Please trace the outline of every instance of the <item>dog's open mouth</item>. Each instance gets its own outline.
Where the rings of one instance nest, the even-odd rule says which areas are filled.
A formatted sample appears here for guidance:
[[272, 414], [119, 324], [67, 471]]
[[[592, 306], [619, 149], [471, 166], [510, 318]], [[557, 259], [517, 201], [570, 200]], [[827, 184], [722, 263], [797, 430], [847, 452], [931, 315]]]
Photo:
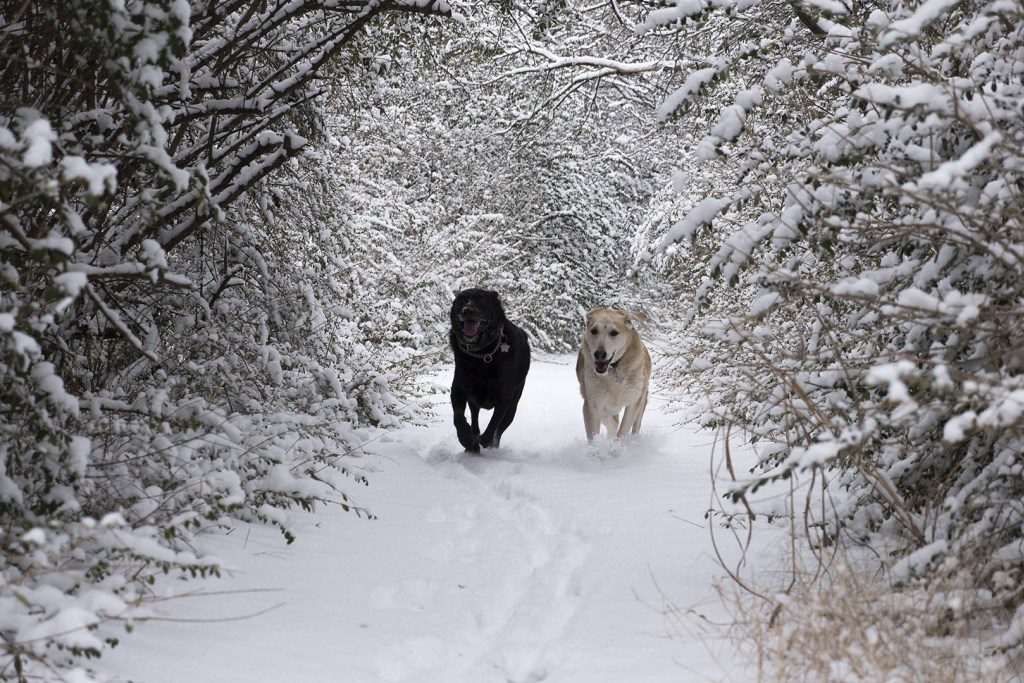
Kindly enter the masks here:
[[599, 374], [603, 374], [607, 371], [610, 364], [610, 358], [605, 360], [601, 361], [595, 359], [595, 366], [596, 370]]
[[481, 324], [480, 320], [466, 319], [462, 321], [462, 335], [468, 340], [474, 339], [478, 334], [480, 330]]

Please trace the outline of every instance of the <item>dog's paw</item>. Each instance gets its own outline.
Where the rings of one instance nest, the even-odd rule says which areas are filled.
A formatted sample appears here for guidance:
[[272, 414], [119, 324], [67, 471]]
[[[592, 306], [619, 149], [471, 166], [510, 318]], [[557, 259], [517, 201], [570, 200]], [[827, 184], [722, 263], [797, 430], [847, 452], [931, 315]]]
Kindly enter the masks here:
[[481, 447], [480, 438], [475, 435], [470, 436], [460, 435], [460, 442], [467, 452], [476, 453], [480, 453]]
[[457, 429], [457, 436], [460, 443], [467, 451], [475, 452], [479, 452], [479, 444], [480, 440], [479, 436], [473, 433], [468, 426]]

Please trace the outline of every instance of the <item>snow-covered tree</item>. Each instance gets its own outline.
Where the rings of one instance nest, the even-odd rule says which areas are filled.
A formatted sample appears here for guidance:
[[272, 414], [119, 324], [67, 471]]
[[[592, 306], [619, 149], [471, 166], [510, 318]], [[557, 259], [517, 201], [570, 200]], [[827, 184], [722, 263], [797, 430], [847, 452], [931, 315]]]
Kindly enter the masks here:
[[[323, 171], [318, 191], [308, 192], [301, 184], [277, 209], [287, 223], [287, 214], [300, 209], [302, 221], [342, 241], [354, 264], [364, 264], [343, 275], [346, 281], [358, 278], [361, 301], [371, 294], [382, 311], [364, 315], [384, 343], [410, 334], [419, 359], [447, 354], [447, 310], [455, 290], [472, 285], [499, 289], [515, 319], [526, 327], [538, 349], [565, 350], [576, 343], [581, 311], [614, 297], [630, 302], [634, 289], [622, 276], [631, 267], [629, 235], [644, 211], [655, 184], [652, 156], [638, 155], [629, 133], [630, 110], [613, 117], [591, 106], [588, 92], [566, 95], [561, 108], [550, 105], [552, 85], [528, 71], [537, 41], [530, 36], [535, 18], [528, 8], [507, 9], [484, 1], [457, 6], [465, 21], [418, 26], [424, 45], [397, 40], [375, 43], [376, 51], [357, 80], [374, 84], [368, 89], [347, 81], [336, 83], [330, 99], [335, 109], [327, 125], [331, 141], [320, 154]], [[347, 113], [361, 108], [367, 113], [356, 118]]]
[[1020, 649], [1024, 615], [1024, 517], [1021, 455], [1024, 445], [1021, 345], [1024, 179], [1024, 8], [1004, 0], [951, 3], [934, 0], [920, 3], [771, 2], [680, 2], [648, 13], [637, 30], [670, 35], [709, 54], [704, 65], [687, 70], [661, 106], [662, 116], [692, 139], [680, 164], [687, 171], [675, 209], [679, 216], [642, 248], [642, 258], [669, 273], [687, 299], [682, 336], [702, 338], [696, 349], [670, 361], [681, 381], [704, 392], [703, 420], [742, 427], [757, 444], [763, 459], [755, 478], [732, 489], [738, 498], [770, 481], [812, 471], [836, 505], [816, 522], [819, 542], [885, 539], [892, 553], [882, 558], [897, 586], [921, 582], [960, 588], [953, 616], [989, 623], [993, 649]]
[[197, 575], [216, 571], [216, 566], [192, 552], [191, 534], [237, 516], [285, 526], [284, 510], [331, 500], [353, 509], [340, 487], [350, 473], [345, 464], [360, 441], [352, 429], [361, 420], [385, 422], [402, 409], [350, 323], [311, 283], [316, 236], [261, 220], [258, 209], [274, 201], [271, 181], [322, 135], [319, 79], [365, 53], [359, 32], [387, 13], [448, 15], [443, 2], [186, 2], [182, 0], [130, 0], [126, 2], [8, 2], [0, 10], [0, 94], [0, 333], [5, 352], [0, 362], [0, 544], [0, 602], [3, 608], [0, 678], [21, 677], [98, 653], [115, 635], [100, 623], [134, 615], [155, 573], [175, 569]]

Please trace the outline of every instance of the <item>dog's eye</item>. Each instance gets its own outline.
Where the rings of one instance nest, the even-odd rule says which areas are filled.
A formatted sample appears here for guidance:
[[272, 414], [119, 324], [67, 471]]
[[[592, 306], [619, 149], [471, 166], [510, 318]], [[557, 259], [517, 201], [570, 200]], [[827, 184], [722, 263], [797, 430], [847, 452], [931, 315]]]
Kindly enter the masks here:
[[618, 331], [613, 329], [613, 330], [610, 331], [610, 336], [616, 336], [620, 333]]
[[597, 328], [593, 328], [589, 331], [592, 335], [596, 335], [598, 331]]

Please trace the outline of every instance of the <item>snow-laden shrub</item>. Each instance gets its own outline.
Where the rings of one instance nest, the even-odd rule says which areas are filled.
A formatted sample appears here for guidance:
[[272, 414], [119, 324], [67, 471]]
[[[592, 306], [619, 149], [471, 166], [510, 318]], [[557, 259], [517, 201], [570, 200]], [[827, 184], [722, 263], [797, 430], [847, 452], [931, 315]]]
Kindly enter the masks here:
[[961, 609], [954, 595], [962, 587], [939, 583], [894, 588], [874, 563], [863, 558], [856, 562], [845, 555], [838, 559], [832, 557], [826, 565], [787, 558], [786, 592], [779, 592], [777, 580], [756, 580], [745, 587], [772, 595], [776, 602], [772, 609], [766, 609], [758, 596], [730, 582], [718, 587], [731, 615], [726, 637], [756, 665], [756, 681], [890, 681], [959, 683], [1018, 680], [1013, 661], [1004, 655], [994, 655], [979, 638], [971, 620], [949, 618]]
[[196, 532], [240, 518], [276, 523], [287, 536], [287, 510], [332, 500], [358, 512], [339, 487], [363, 480], [346, 465], [361, 439], [356, 427], [361, 422], [388, 423], [403, 412], [379, 357], [392, 351], [367, 348], [357, 328], [315, 278], [316, 236], [262, 219], [261, 208], [274, 201], [271, 180], [321, 133], [317, 78], [337, 57], [353, 58], [352, 40], [367, 23], [385, 11], [447, 13], [444, 3], [215, 3], [157, 0], [99, 3], [73, 1], [5, 4], [0, 15], [0, 289], [0, 545], [0, 679], [53, 673], [82, 656], [96, 656], [117, 634], [103, 622], [140, 616], [154, 574], [169, 571], [195, 575], [217, 572], [216, 566], [194, 553], [189, 540]]
[[[536, 348], [552, 351], [576, 349], [584, 312], [596, 305], [638, 307], [643, 299], [641, 284], [631, 277], [631, 236], [660, 180], [656, 146], [636, 135], [636, 123], [644, 107], [638, 98], [623, 97], [606, 109], [595, 105], [593, 86], [615, 74], [579, 54], [599, 47], [591, 41], [592, 19], [610, 14], [609, 8], [570, 3], [517, 5], [495, 10], [492, 3], [482, 3], [476, 11], [489, 19], [466, 27], [443, 55], [449, 68], [466, 64], [466, 78], [455, 80], [449, 75], [440, 82], [455, 94], [465, 88], [469, 98], [453, 134], [461, 143], [459, 161], [440, 174], [444, 184], [460, 187], [457, 196], [468, 198], [467, 207], [485, 210], [499, 219], [484, 240], [497, 240], [509, 250], [506, 257], [485, 260], [465, 259], [470, 266], [458, 282], [467, 285], [479, 280], [502, 291]], [[596, 42], [615, 42], [616, 37], [608, 34]], [[579, 77], [576, 69], [590, 71]]]
[[[521, 48], [522, 33], [505, 24], [526, 21], [521, 10], [507, 12], [489, 2], [462, 5], [472, 21], [422, 27], [429, 50], [401, 41], [385, 42], [360, 71], [336, 82], [330, 98], [334, 111], [324, 123], [330, 141], [320, 150], [315, 168], [303, 167], [269, 211], [318, 235], [324, 255], [343, 251], [349, 258], [335, 264], [324, 262], [323, 280], [335, 282], [336, 298], [352, 295], [360, 329], [377, 343], [406, 349], [398, 370], [412, 376], [420, 363], [448, 357], [447, 312], [455, 292], [464, 287], [481, 286], [499, 290], [512, 317], [528, 331], [535, 349], [563, 351], [577, 343], [582, 312], [597, 304], [628, 301], [634, 289], [623, 277], [629, 266], [631, 225], [642, 216], [652, 185], [643, 163], [632, 160], [632, 152], [620, 139], [622, 122], [607, 131], [602, 121], [582, 121], [570, 111], [545, 111], [543, 123], [524, 121], [549, 98], [545, 87], [531, 80], [511, 89], [499, 75], [519, 64], [507, 58]], [[364, 115], [352, 118], [348, 113], [359, 107]]]
[[706, 395], [699, 410], [707, 424], [725, 423], [745, 429], [763, 456], [754, 478], [731, 491], [738, 498], [773, 480], [816, 471], [834, 506], [816, 519], [818, 543], [885, 539], [892, 554], [882, 557], [895, 584], [961, 586], [955, 618], [975, 619], [992, 649], [1020, 649], [1024, 632], [1024, 362], [1021, 357], [1024, 266], [1024, 10], [1019, 3], [1000, 0], [953, 3], [685, 3], [652, 12], [638, 30], [687, 36], [714, 55], [690, 69], [662, 106], [663, 117], [692, 134], [679, 217], [647, 244], [642, 257], [669, 271], [692, 292], [684, 334], [704, 339], [673, 362], [679, 378]]

